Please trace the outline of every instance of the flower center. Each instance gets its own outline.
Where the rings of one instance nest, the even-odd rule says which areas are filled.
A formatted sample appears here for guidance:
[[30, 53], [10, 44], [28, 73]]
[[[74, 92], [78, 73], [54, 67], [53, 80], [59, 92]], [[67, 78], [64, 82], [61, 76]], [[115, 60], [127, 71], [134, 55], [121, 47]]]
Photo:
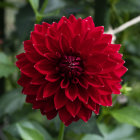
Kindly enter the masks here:
[[63, 76], [67, 75], [69, 78], [73, 77], [73, 78], [78, 76], [81, 75], [82, 71], [83, 73], [83, 66], [81, 58], [76, 56], [64, 56], [64, 58], [63, 56], [59, 65], [61, 74]]

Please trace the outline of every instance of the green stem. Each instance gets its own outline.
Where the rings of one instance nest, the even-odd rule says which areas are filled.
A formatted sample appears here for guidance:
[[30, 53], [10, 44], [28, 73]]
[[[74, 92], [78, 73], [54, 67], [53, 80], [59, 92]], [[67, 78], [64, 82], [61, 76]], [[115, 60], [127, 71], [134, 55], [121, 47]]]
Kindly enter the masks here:
[[64, 129], [65, 127], [62, 121], [61, 124], [59, 132], [58, 140], [63, 140], [64, 134]]
[[48, 0], [44, 0], [44, 4], [43, 2], [40, 12], [40, 14], [43, 14], [45, 10], [48, 3]]

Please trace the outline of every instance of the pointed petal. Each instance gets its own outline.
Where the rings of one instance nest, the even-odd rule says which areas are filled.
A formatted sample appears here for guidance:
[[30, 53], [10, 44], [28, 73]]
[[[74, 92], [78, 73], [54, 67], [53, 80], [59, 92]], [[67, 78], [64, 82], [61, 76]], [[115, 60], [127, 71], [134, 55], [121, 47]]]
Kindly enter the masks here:
[[70, 120], [72, 116], [70, 114], [66, 109], [67, 108], [60, 108], [62, 109], [58, 110], [59, 114], [59, 116], [61, 120], [64, 124]]
[[66, 97], [72, 101], [73, 101], [77, 98], [78, 94], [77, 90], [78, 92], [77, 85], [73, 85], [75, 84], [71, 85], [66, 89], [65, 88], [65, 93]]
[[60, 87], [59, 82], [52, 82], [54, 83], [48, 82], [50, 83], [47, 83], [44, 89], [43, 94], [43, 98], [46, 98], [55, 94], [56, 92], [57, 94], [57, 91]]
[[81, 103], [77, 98], [75, 101], [71, 102], [72, 101], [67, 102], [66, 107], [67, 111], [74, 117], [77, 115], [81, 107]]
[[92, 114], [92, 111], [87, 108], [83, 106], [82, 107], [79, 112], [77, 116], [83, 120], [83, 121], [88, 122], [88, 121], [90, 118]]
[[54, 118], [55, 116], [56, 118], [57, 112], [54, 108], [54, 110], [46, 113], [47, 119], [50, 120]]
[[68, 100], [65, 95], [64, 90], [61, 90], [57, 91], [54, 97], [54, 102], [56, 110], [57, 110], [63, 107], [64, 105], [65, 107], [65, 103], [66, 104]]

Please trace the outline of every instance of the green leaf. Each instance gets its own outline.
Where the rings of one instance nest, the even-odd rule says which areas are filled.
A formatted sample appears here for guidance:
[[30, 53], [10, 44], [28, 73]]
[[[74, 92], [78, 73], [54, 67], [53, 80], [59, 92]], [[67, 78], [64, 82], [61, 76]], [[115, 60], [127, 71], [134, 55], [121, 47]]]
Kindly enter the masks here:
[[116, 4], [116, 8], [120, 10], [117, 11], [121, 13], [122, 12], [130, 13], [139, 12], [140, 14], [139, 6], [140, 8], [140, 0], [121, 0]]
[[39, 4], [39, 0], [29, 0], [30, 3], [35, 13], [38, 13]]
[[140, 128], [140, 107], [136, 106], [129, 106], [125, 107], [121, 109], [112, 111], [111, 114], [116, 120], [122, 123], [127, 123], [137, 127]]
[[5, 93], [0, 99], [0, 117], [6, 114], [11, 114], [20, 109], [21, 109], [25, 101], [25, 96], [20, 93], [21, 91], [18, 89], [11, 92], [7, 93]]
[[31, 122], [27, 121], [23, 121], [19, 123], [17, 123], [17, 128], [21, 136], [24, 140], [27, 140], [28, 137], [28, 140], [52, 140], [52, 138], [48, 132], [38, 123], [30, 121]]
[[101, 131], [103, 135], [102, 137], [94, 134], [93, 135], [89, 135], [89, 134], [84, 136], [82, 140], [137, 140], [137, 137], [132, 136], [134, 133], [134, 127], [129, 125], [120, 125], [113, 129], [110, 127], [103, 124], [99, 124], [100, 131]]
[[70, 130], [76, 133], [80, 134], [81, 132], [81, 134], [86, 133], [90, 133], [94, 134], [92, 133], [96, 134], [101, 135], [101, 133], [97, 125], [96, 121], [95, 116], [92, 116], [90, 120], [86, 123], [81, 120], [77, 121], [79, 122], [73, 123], [67, 128], [69, 132], [69, 130]]
[[14, 72], [15, 72], [16, 68], [9, 59], [8, 56], [1, 52], [0, 53], [0, 78], [3, 77], [7, 77]]
[[35, 129], [30, 128], [20, 125], [22, 124], [17, 124], [17, 127], [20, 134], [23, 140], [44, 140], [44, 137], [43, 136], [40, 132]]

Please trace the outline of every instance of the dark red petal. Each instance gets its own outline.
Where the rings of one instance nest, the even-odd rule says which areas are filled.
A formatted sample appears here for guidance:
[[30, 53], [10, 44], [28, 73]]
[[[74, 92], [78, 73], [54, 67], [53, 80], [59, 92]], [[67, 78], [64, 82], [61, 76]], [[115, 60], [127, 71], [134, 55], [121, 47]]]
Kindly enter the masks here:
[[25, 75], [21, 73], [21, 76], [19, 80], [18, 79], [18, 84], [24, 87], [30, 83], [31, 79], [32, 78], [30, 78]]
[[118, 69], [117, 69], [114, 71], [117, 76], [120, 77], [121, 77], [126, 73], [127, 69], [127, 68], [123, 66], [121, 67]]
[[78, 18], [76, 22], [74, 30], [75, 34], [77, 34], [84, 35], [85, 31], [84, 28], [85, 30], [83, 22], [81, 18]]
[[94, 40], [94, 42], [98, 41], [101, 37], [104, 31], [104, 27], [102, 26], [97, 26], [99, 27], [95, 27], [92, 32], [89, 33], [87, 38], [90, 39]]
[[67, 40], [68, 38], [71, 39], [73, 35], [72, 30], [70, 24], [66, 21], [64, 21], [58, 29], [59, 33], [60, 34], [64, 34], [62, 35], [66, 36]]
[[54, 108], [54, 110], [46, 113], [47, 119], [50, 120], [54, 118], [55, 116], [56, 118], [57, 112]]
[[46, 45], [49, 50], [53, 52], [61, 52], [58, 41], [56, 40], [57, 39], [51, 36], [47, 35], [46, 38]]
[[87, 21], [89, 29], [90, 28], [91, 29], [95, 28], [95, 26], [93, 20], [91, 16], [88, 17], [83, 20]]
[[61, 88], [68, 88], [68, 87], [70, 83], [69, 82], [69, 78], [68, 80], [65, 76], [64, 80], [63, 78], [60, 84]]
[[94, 63], [87, 65], [89, 64], [85, 64], [85, 72], [90, 75], [90, 74], [94, 74], [101, 73], [103, 70], [101, 66], [100, 65], [99, 63], [97, 66], [97, 64], [93, 62]]
[[69, 100], [70, 99], [72, 101], [73, 101], [77, 98], [78, 94], [78, 92], [77, 85], [71, 85], [66, 89], [65, 90], [65, 94]]
[[83, 120], [83, 121], [87, 122], [90, 118], [92, 114], [92, 111], [87, 108], [83, 106], [82, 107], [79, 112], [77, 116]]
[[48, 97], [45, 101], [45, 106], [44, 104], [43, 108], [41, 108], [42, 111], [49, 114], [49, 112], [54, 111], [52, 110], [56, 110], [54, 104], [54, 96], [50, 96], [52, 97]]
[[43, 56], [44, 56], [44, 54], [48, 52], [48, 50], [46, 46], [44, 45], [46, 44], [41, 43], [43, 44], [33, 44], [34, 49], [35, 47], [36, 52]]
[[46, 98], [53, 95], [54, 94], [55, 94], [60, 87], [59, 82], [51, 82], [53, 83], [50, 82], [48, 83], [47, 83], [44, 89], [43, 94], [43, 98]]
[[43, 92], [45, 85], [43, 84], [44, 85], [40, 85], [39, 89], [38, 89], [36, 97], [36, 101], [43, 100], [44, 100], [43, 96]]
[[47, 74], [45, 78], [47, 81], [51, 82], [55, 82], [60, 79], [60, 76], [57, 74]]
[[67, 54], [70, 53], [72, 48], [70, 50], [70, 46], [68, 41], [63, 34], [62, 36], [61, 34], [60, 39], [60, 43], [59, 41], [60, 47], [63, 53]]
[[89, 84], [94, 87], [100, 87], [104, 86], [104, 84], [100, 77], [99, 77], [95, 75], [91, 76], [88, 76], [87, 78], [88, 84]]
[[68, 121], [64, 123], [66, 125], [64, 126], [69, 126], [74, 120], [74, 118], [72, 116]]
[[33, 76], [40, 74], [34, 69], [33, 65], [32, 65], [29, 63], [27, 64], [21, 68], [21, 72], [29, 77], [35, 77]]
[[100, 100], [101, 96], [96, 89], [97, 88], [89, 87], [87, 93], [88, 91], [88, 93], [90, 97], [93, 101], [94, 102], [98, 104], [100, 104]]
[[112, 35], [110, 34], [103, 34], [101, 40], [108, 43], [111, 43], [112, 39]]
[[72, 39], [71, 44], [71, 46], [74, 51], [74, 52], [79, 51], [80, 45], [80, 37], [81, 36], [77, 35]]
[[113, 94], [121, 94], [120, 90], [122, 87], [120, 83], [116, 83], [115, 85], [112, 85]]
[[46, 75], [47, 74], [51, 74], [56, 73], [56, 71], [55, 62], [54, 64], [50, 61], [46, 59], [44, 59], [38, 62], [34, 65], [35, 69], [42, 74]]
[[79, 77], [79, 82], [80, 86], [81, 86], [86, 89], [88, 88], [88, 81], [87, 76], [83, 76], [85, 75]]
[[81, 107], [81, 103], [77, 98], [75, 101], [71, 102], [72, 101], [67, 102], [66, 107], [67, 111], [74, 117], [77, 115]]
[[21, 54], [16, 55], [16, 57], [18, 60], [24, 58], [25, 57], [25, 53], [21, 53]]
[[108, 55], [107, 55], [103, 53], [95, 53], [93, 54], [89, 56], [88, 55], [86, 62], [87, 60], [87, 65], [92, 65], [92, 62], [94, 65], [94, 63], [98, 64], [102, 64], [106, 62], [107, 60], [108, 62]]
[[26, 95], [36, 95], [39, 88], [39, 86], [29, 85], [25, 87], [24, 86], [22, 93]]
[[33, 63], [35, 63], [43, 58], [42, 56], [38, 54], [36, 50], [34, 48], [31, 40], [27, 40], [25, 41], [24, 42], [24, 49], [26, 53], [25, 54], [28, 60], [32, 62]]
[[[31, 63], [32, 66], [32, 64], [26, 57], [24, 52], [23, 55], [20, 55], [23, 57], [19, 58], [20, 59], [16, 62], [16, 66], [20, 69], [24, 66], [29, 63]], [[18, 57], [18, 56], [17, 55], [17, 57]]]
[[26, 102], [28, 103], [32, 103], [32, 105], [35, 101], [36, 103], [36, 96], [34, 95], [27, 95], [26, 98]]
[[39, 32], [41, 33], [42, 31], [42, 25], [36, 24], [34, 26], [34, 31]]
[[45, 34], [47, 33], [48, 27], [52, 26], [51, 25], [45, 22], [42, 22], [42, 33]]
[[78, 96], [79, 100], [83, 102], [85, 104], [89, 103], [88, 102], [89, 96], [88, 92], [85, 88], [79, 87], [78, 90]]
[[67, 108], [62, 108], [57, 112], [59, 112], [59, 116], [62, 122], [66, 123], [67, 122], [71, 119], [72, 116], [70, 114], [66, 109]]
[[32, 33], [31, 31], [31, 38], [32, 44], [40, 44], [45, 43], [45, 36], [41, 33], [33, 31]]
[[61, 108], [67, 103], [68, 99], [66, 98], [64, 90], [59, 90], [59, 92], [58, 90], [54, 96], [54, 102], [56, 110], [60, 109]]
[[77, 22], [75, 21], [77, 20], [74, 15], [70, 15], [69, 20], [71, 23]]
[[30, 83], [30, 84], [35, 85], [40, 85], [46, 82], [45, 78], [42, 76], [38, 77], [33, 77]]
[[89, 97], [88, 104], [85, 104], [86, 107], [93, 111], [97, 110], [96, 109], [96, 104], [97, 103], [93, 102], [94, 101], [90, 98]]
[[101, 105], [106, 106], [112, 106], [112, 99], [111, 95], [101, 95], [100, 101], [101, 103]]

